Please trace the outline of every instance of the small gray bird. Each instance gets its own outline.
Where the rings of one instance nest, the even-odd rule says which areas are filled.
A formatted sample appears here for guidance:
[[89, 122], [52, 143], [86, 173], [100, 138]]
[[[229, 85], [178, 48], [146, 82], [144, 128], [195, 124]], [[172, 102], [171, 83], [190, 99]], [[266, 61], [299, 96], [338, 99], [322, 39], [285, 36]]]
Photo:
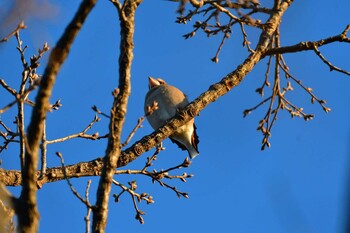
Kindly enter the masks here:
[[[173, 86], [167, 84], [164, 80], [155, 78], [149, 77], [149, 90], [145, 98], [144, 110], [146, 115], [147, 115], [149, 107], [153, 105], [154, 101], [158, 103], [158, 109], [151, 114], [147, 116], [147, 120], [148, 120], [150, 124], [155, 130], [162, 126], [171, 118], [176, 115], [177, 111], [183, 109], [189, 102], [187, 98], [182, 91]], [[196, 131], [196, 127], [194, 123], [194, 118], [179, 128], [169, 137], [173, 143], [175, 143], [183, 150], [187, 150], [191, 159], [192, 159], [199, 154], [198, 147], [199, 140]]]

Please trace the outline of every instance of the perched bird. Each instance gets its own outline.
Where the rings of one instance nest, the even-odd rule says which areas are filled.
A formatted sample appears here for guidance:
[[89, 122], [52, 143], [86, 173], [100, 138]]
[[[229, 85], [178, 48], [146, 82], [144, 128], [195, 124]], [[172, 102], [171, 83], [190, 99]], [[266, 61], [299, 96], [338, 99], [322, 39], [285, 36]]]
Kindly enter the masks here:
[[[149, 90], [145, 98], [144, 110], [148, 120], [150, 124], [155, 130], [164, 125], [171, 118], [176, 115], [177, 111], [183, 109], [189, 102], [187, 98], [182, 91], [173, 86], [167, 84], [164, 80], [155, 78], [149, 77]], [[196, 133], [196, 127], [194, 123], [194, 118], [182, 126], [175, 132], [169, 137], [173, 143], [175, 143], [183, 150], [187, 150], [191, 159], [199, 154], [198, 149], [198, 145], [199, 141], [198, 137]], [[153, 105], [154, 101], [158, 103], [158, 109], [151, 114], [147, 115], [149, 107]]]

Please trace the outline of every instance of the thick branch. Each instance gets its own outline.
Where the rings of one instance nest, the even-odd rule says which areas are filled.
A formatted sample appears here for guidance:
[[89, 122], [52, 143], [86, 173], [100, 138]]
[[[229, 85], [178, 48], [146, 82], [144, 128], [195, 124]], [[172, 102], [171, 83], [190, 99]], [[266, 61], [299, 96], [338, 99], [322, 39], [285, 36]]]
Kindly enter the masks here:
[[[76, 178], [90, 176], [96, 176], [100, 175], [103, 166], [103, 162], [102, 158], [98, 158], [91, 161], [85, 162], [81, 162], [76, 164], [70, 165], [65, 166], [66, 172], [68, 178]], [[54, 167], [52, 168], [47, 168], [46, 173], [42, 175], [40, 170], [36, 171], [36, 178], [39, 178], [41, 176], [41, 179], [37, 181], [39, 187], [46, 183], [54, 182], [66, 179], [65, 178], [62, 172], [62, 167]], [[6, 186], [20, 186], [22, 182], [22, 175], [20, 170], [7, 170], [0, 168], [0, 183], [2, 183]]]
[[[127, 149], [121, 152], [121, 155], [117, 163], [117, 168], [125, 166], [134, 160], [139, 156], [157, 145], [163, 140], [173, 133], [176, 129], [200, 113], [206, 106], [215, 101], [221, 96], [225, 94], [240, 83], [247, 73], [251, 71], [256, 63], [261, 59], [270, 41], [271, 36], [276, 29], [284, 12], [292, 2], [292, 0], [281, 3], [281, 10], [271, 16], [266, 25], [271, 25], [268, 29], [261, 34], [260, 41], [255, 49], [255, 53], [251, 53], [244, 63], [235, 70], [230, 73], [219, 82], [213, 85], [205, 92], [187, 106], [184, 110], [180, 112], [165, 125], [156, 131], [146, 136]], [[103, 162], [101, 158], [96, 159], [88, 162], [82, 162], [74, 165], [66, 166], [67, 172], [67, 177], [93, 176], [98, 175], [101, 170]], [[49, 174], [58, 174], [61, 169], [60, 167], [48, 168], [46, 179], [40, 182], [51, 182], [64, 179], [64, 177], [58, 175], [54, 177]], [[19, 171], [5, 171], [12, 175], [13, 179], [21, 179]], [[8, 182], [1, 180], [7, 185], [11, 185], [14, 183]], [[0, 180], [3, 177], [0, 168]], [[71, 172], [68, 171], [72, 168]]]
[[240, 84], [244, 77], [251, 71], [258, 61], [262, 59], [269, 45], [271, 36], [273, 35], [277, 27], [279, 26], [282, 15], [293, 1], [294, 0], [287, 0], [282, 3], [279, 10], [278, 10], [272, 14], [266, 23], [266, 28], [262, 33], [258, 44], [255, 49], [255, 52], [250, 54], [248, 58], [235, 70], [227, 75], [219, 82], [213, 85], [205, 92], [187, 106], [184, 110], [180, 112], [168, 122], [168, 123], [151, 134], [144, 137], [122, 153], [122, 155], [119, 159], [118, 163], [118, 167], [124, 166], [135, 159], [140, 155], [154, 147], [163, 140], [171, 135], [175, 130], [200, 113], [206, 106], [215, 101], [233, 88]]
[[36, 101], [32, 114], [30, 125], [29, 123], [26, 145], [25, 161], [22, 178], [22, 192], [21, 192], [19, 208], [17, 210], [19, 226], [20, 226], [19, 232], [38, 232], [39, 213], [37, 207], [36, 195], [37, 185], [36, 185], [39, 145], [42, 136], [43, 128], [43, 124], [46, 117], [46, 113], [50, 106], [49, 101], [57, 74], [61, 66], [68, 54], [71, 45], [84, 22], [88, 14], [96, 3], [96, 0], [84, 0], [72, 21], [67, 27], [65, 32], [60, 39], [51, 54], [41, 82]]
[[108, 205], [113, 177], [121, 151], [121, 135], [122, 129], [125, 119], [126, 110], [131, 87], [130, 88], [131, 67], [133, 56], [133, 52], [134, 18], [137, 7], [143, 0], [131, 0], [129, 1], [125, 1], [121, 9], [119, 4], [117, 4], [117, 8], [120, 20], [120, 34], [121, 38], [120, 45], [119, 68], [119, 88], [113, 92], [114, 98], [110, 119], [108, 144], [105, 157], [104, 158], [104, 164], [101, 175], [97, 192], [97, 198], [95, 206], [93, 210], [93, 219], [92, 228], [94, 232], [104, 232], [106, 227], [108, 212]]

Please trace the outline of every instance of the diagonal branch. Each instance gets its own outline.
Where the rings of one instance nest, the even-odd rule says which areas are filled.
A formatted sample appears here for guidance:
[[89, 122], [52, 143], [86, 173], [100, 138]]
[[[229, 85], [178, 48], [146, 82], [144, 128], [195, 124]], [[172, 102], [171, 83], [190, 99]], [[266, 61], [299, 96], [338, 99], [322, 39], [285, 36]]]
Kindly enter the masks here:
[[27, 27], [24, 23], [24, 21], [23, 21], [21, 22], [20, 22], [16, 29], [13, 31], [7, 36], [0, 40], [0, 43], [5, 42], [6, 42], [10, 39], [9, 38], [15, 35], [21, 30], [27, 28]]
[[263, 57], [270, 43], [271, 37], [275, 31], [279, 24], [282, 16], [292, 2], [294, 0], [288, 0], [281, 3], [279, 10], [272, 14], [266, 23], [266, 29], [262, 33], [258, 44], [255, 49], [255, 53], [251, 53], [245, 61], [235, 70], [227, 75], [219, 82], [212, 85], [209, 89], [188, 105], [185, 109], [178, 113], [162, 127], [151, 134], [144, 137], [129, 148], [124, 151], [123, 152], [118, 161], [118, 167], [124, 166], [134, 160], [139, 156], [157, 145], [163, 140], [171, 135], [175, 130], [200, 113], [205, 107], [219, 98], [241, 83], [244, 78]]
[[80, 30], [87, 16], [95, 4], [97, 0], [84, 0], [81, 4], [76, 14], [59, 40], [56, 46], [52, 51], [40, 85], [28, 130], [26, 145], [26, 149], [24, 166], [22, 178], [22, 188], [19, 207], [16, 211], [18, 215], [18, 220], [20, 228], [18, 232], [37, 232], [38, 230], [39, 213], [37, 208], [36, 193], [37, 188], [36, 183], [37, 178], [36, 173], [38, 162], [39, 143], [42, 137], [43, 129], [43, 124], [46, 117], [46, 113], [50, 106], [49, 101], [56, 78], [58, 72], [69, 52], [71, 46], [76, 36]]
[[330, 70], [331, 71], [335, 70], [339, 72], [343, 73], [347, 75], [350, 75], [350, 72], [344, 70], [334, 65], [326, 59], [318, 49], [318, 48], [315, 44], [314, 49], [314, 51], [319, 58], [327, 65], [329, 66]]
[[[215, 101], [220, 97], [228, 92], [233, 88], [240, 84], [244, 77], [252, 70], [256, 63], [263, 58], [264, 53], [267, 49], [270, 43], [270, 39], [280, 22], [282, 15], [293, 1], [289, 0], [282, 3], [281, 6], [281, 10], [271, 15], [266, 25], [269, 25], [266, 31], [262, 32], [259, 42], [255, 49], [255, 53], [251, 53], [247, 59], [238, 68], [227, 75], [219, 82], [213, 85], [205, 92], [192, 102], [183, 110], [179, 112], [165, 125], [154, 132], [144, 137], [122, 152], [117, 163], [117, 167], [124, 167], [145, 152], [156, 146], [163, 140], [173, 133], [176, 129], [200, 113], [206, 106]], [[104, 163], [100, 157], [91, 161], [66, 166], [66, 169], [71, 169], [77, 173], [74, 177], [87, 176], [95, 176], [99, 174]], [[48, 173], [45, 179], [41, 181], [43, 183], [56, 181], [64, 178], [63, 176], [59, 176], [61, 168], [56, 167], [54, 168], [48, 168]], [[14, 178], [10, 180], [15, 182], [21, 179], [21, 175], [16, 171], [5, 171], [0, 168], [0, 181], [3, 176], [1, 174], [8, 173], [7, 175]], [[11, 182], [2, 180], [7, 185], [11, 185]], [[67, 172], [68, 176], [73, 173]]]
[[66, 171], [63, 157], [61, 153], [60, 152], [56, 152], [56, 154], [60, 159], [61, 160], [62, 172], [67, 182], [69, 187], [74, 195], [84, 204], [85, 204], [87, 208], [93, 208], [89, 202], [88, 203], [88, 199], [84, 199], [73, 186], [68, 177]]

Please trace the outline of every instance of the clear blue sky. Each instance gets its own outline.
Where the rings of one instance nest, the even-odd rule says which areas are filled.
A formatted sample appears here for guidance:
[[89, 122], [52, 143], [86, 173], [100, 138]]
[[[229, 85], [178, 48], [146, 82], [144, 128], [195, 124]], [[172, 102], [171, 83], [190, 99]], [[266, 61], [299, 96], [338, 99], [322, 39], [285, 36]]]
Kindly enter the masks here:
[[[344, 231], [348, 193], [350, 143], [350, 77], [329, 70], [312, 52], [285, 55], [292, 74], [313, 90], [318, 97], [325, 100], [332, 111], [326, 115], [318, 105], [311, 105], [309, 96], [298, 87], [290, 95], [290, 99], [309, 113], [316, 114], [314, 120], [306, 122], [301, 119], [291, 119], [287, 113], [281, 114], [272, 132], [272, 147], [262, 152], [260, 148], [262, 137], [256, 130], [258, 122], [265, 113], [265, 108], [257, 110], [244, 120], [242, 112], [258, 103], [261, 99], [254, 91], [263, 81], [267, 60], [263, 60], [245, 79], [239, 86], [201, 112], [196, 121], [200, 140], [199, 149], [201, 153], [189, 168], [178, 172], [193, 173], [194, 177], [184, 184], [171, 179], [168, 183], [189, 193], [190, 199], [179, 198], [170, 190], [163, 188], [144, 177], [118, 176], [116, 180], [126, 183], [137, 178], [138, 192], [146, 192], [154, 196], [155, 204], [150, 205], [140, 204], [139, 208], [146, 212], [144, 225], [140, 225], [134, 218], [135, 214], [130, 197], [126, 195], [121, 197], [121, 203], [115, 204], [111, 199], [107, 232], [151, 232], [156, 233], [201, 232], [280, 233], [308, 232], [327, 233]], [[132, 91], [123, 135], [124, 139], [143, 113], [144, 97], [147, 91], [147, 76], [161, 77], [184, 91], [191, 101], [238, 66], [247, 57], [247, 50], [241, 47], [242, 37], [236, 27], [229, 41], [225, 44], [218, 64], [211, 62], [221, 38], [208, 38], [200, 32], [191, 40], [184, 40], [181, 36], [191, 30], [191, 25], [179, 25], [174, 23], [177, 4], [166, 1], [144, 1], [137, 11], [134, 58], [132, 69]], [[48, 114], [48, 138], [53, 139], [79, 132], [94, 118], [91, 105], [96, 105], [102, 110], [108, 113], [112, 102], [111, 91], [117, 86], [118, 74], [119, 23], [117, 13], [111, 3], [101, 0], [94, 9], [72, 47], [71, 53], [59, 73], [51, 102], [61, 98], [63, 106], [59, 111]], [[333, 2], [324, 0], [295, 1], [282, 19], [281, 36], [281, 45], [290, 45], [302, 41], [321, 39], [341, 33], [349, 22], [349, 2], [345, 0]], [[86, 209], [73, 195], [65, 182], [44, 185], [38, 194], [41, 217], [40, 232], [83, 232]], [[21, 32], [22, 38], [29, 47], [27, 53], [29, 58], [46, 40], [52, 48], [77, 8], [80, 1], [52, 1], [54, 13], [31, 18], [27, 21], [28, 29]], [[104, 154], [106, 141], [93, 142], [76, 139], [69, 142], [49, 146], [48, 167], [59, 166], [59, 159], [53, 154], [59, 150], [63, 155], [67, 164], [90, 160]], [[21, 66], [14, 38], [9, 42], [0, 46], [0, 77], [17, 88], [21, 72]], [[334, 64], [350, 71], [349, 54], [349, 44], [333, 44], [319, 49]], [[166, 149], [155, 163], [156, 170], [179, 164], [188, 155], [166, 139], [164, 145]], [[17, 151], [13, 144], [8, 151], [0, 155], [3, 168], [17, 168]], [[131, 169], [140, 168], [153, 152], [148, 152], [127, 167]], [[83, 195], [88, 178], [70, 180]], [[101, 135], [107, 132], [108, 121], [104, 119], [90, 131], [98, 131]], [[132, 142], [153, 131], [146, 121]], [[10, 97], [0, 88], [0, 107], [8, 103]], [[91, 200], [93, 204], [98, 180], [92, 177]], [[246, 30], [254, 46], [258, 35], [256, 30]], [[12, 110], [0, 117], [10, 125], [13, 119], [9, 117]], [[112, 193], [119, 193], [119, 189], [114, 187]], [[15, 194], [20, 188], [10, 188]], [[2, 1], [4, 6], [10, 1]], [[41, 63], [46, 63], [47, 55]]]

